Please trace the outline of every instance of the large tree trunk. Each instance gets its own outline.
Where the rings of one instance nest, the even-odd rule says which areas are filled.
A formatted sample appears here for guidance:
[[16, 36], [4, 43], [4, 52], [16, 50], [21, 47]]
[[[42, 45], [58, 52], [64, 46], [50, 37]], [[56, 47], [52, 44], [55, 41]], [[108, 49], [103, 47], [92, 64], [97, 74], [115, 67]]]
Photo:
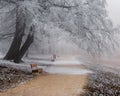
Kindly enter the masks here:
[[24, 21], [20, 21], [22, 20], [18, 17], [17, 16], [16, 23], [16, 31], [14, 37], [14, 38], [10, 47], [9, 50], [4, 58], [4, 59], [9, 60], [13, 60], [15, 57], [17, 53], [18, 55], [19, 50], [21, 46], [22, 40], [24, 34], [25, 28], [25, 19]]
[[[15, 36], [12, 43], [10, 48], [7, 54], [4, 59], [8, 60], [12, 60], [16, 63], [20, 63], [22, 58], [32, 43], [34, 38], [34, 26], [31, 26], [30, 31], [28, 35], [26, 40], [22, 46], [21, 46], [23, 35], [24, 34], [15, 34]], [[24, 33], [23, 31], [22, 33]], [[25, 27], [24, 28], [25, 30]]]
[[15, 64], [16, 63], [19, 63], [26, 52], [32, 43], [34, 38], [33, 33], [33, 29], [32, 26], [29, 34], [25, 42], [19, 51], [19, 52], [14, 59]]
[[24, 55], [32, 43], [33, 41], [33, 37], [34, 39], [33, 35], [35, 26], [31, 26], [30, 31], [26, 40], [24, 44], [22, 46], [22, 40], [25, 32], [26, 24], [26, 18], [27, 18], [23, 10], [18, 8], [20, 7], [18, 6], [17, 5], [17, 9], [16, 12], [17, 10], [16, 15], [16, 32], [15, 32], [13, 40], [9, 49], [5, 57], [3, 58], [6, 60], [12, 60], [17, 63], [18, 63], [22, 60], [21, 59]]

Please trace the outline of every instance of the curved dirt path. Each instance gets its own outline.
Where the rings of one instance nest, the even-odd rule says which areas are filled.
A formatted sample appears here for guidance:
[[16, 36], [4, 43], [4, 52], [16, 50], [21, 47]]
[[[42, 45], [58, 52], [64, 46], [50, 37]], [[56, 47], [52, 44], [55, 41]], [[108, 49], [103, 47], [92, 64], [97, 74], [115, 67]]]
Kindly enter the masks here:
[[[87, 74], [79, 75], [69, 75], [53, 74], [43, 74], [26, 83], [18, 86], [18, 87], [7, 90], [6, 92], [0, 93], [0, 96], [80, 96], [80, 92], [81, 94], [83, 90], [82, 91], [83, 87], [87, 84]], [[79, 65], [75, 66], [81, 69], [83, 69], [83, 67], [79, 66]], [[71, 67], [73, 67], [72, 65]]]

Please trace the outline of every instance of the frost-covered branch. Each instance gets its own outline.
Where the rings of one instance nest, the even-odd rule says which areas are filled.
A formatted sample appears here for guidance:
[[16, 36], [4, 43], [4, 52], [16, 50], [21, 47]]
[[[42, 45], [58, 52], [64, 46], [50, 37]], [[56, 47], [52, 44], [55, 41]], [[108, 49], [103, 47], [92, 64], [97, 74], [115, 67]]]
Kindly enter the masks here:
[[52, 6], [56, 7], [65, 8], [69, 9], [77, 7], [78, 6], [69, 6], [57, 4], [52, 4]]
[[[34, 43], [41, 46], [38, 46], [38, 51], [42, 49], [40, 48], [43, 44], [47, 49], [48, 48], [50, 47], [46, 47], [50, 44], [49, 38], [50, 40], [51, 38], [54, 43], [53, 45], [58, 44], [58, 38], [60, 38], [64, 35], [62, 33], [72, 35], [70, 36], [66, 37], [69, 42], [75, 41], [74, 43], [80, 47], [78, 48], [81, 48], [88, 51], [89, 53], [94, 54], [99, 54], [108, 53], [112, 51], [118, 47], [115, 46], [119, 45], [118, 40], [118, 36], [116, 39], [115, 34], [116, 36], [115, 31], [112, 25], [112, 23], [108, 18], [107, 12], [105, 8], [105, 4], [106, 4], [105, 0], [9, 0], [2, 0], [4, 6], [5, 3], [6, 8], [1, 5], [2, 11], [5, 15], [2, 17], [2, 14], [0, 17], [2, 18], [7, 15], [7, 14], [11, 13], [15, 16], [9, 15], [5, 19], [9, 22], [8, 26], [6, 22], [1, 19], [0, 20], [4, 23], [0, 24], [0, 26], [1, 32], [10, 33], [15, 32], [16, 28], [15, 29], [14, 23], [16, 26], [17, 22], [15, 22], [15, 17], [19, 17], [21, 22], [20, 23], [24, 22], [25, 20], [25, 30], [24, 35], [28, 36], [31, 25], [35, 25], [34, 37], [35, 39], [33, 43]], [[15, 5], [14, 8], [17, 9], [18, 7], [18, 10], [13, 11], [7, 10], [9, 9], [8, 6], [12, 9], [10, 5], [12, 4], [12, 6]], [[7, 31], [7, 26], [9, 27], [11, 28]], [[54, 33], [55, 31], [56, 35], [50, 35]], [[52, 46], [50, 50], [55, 47]], [[11, 24], [14, 27], [10, 27]], [[12, 30], [12, 32], [9, 31], [10, 30]], [[55, 39], [52, 38], [57, 38]]]

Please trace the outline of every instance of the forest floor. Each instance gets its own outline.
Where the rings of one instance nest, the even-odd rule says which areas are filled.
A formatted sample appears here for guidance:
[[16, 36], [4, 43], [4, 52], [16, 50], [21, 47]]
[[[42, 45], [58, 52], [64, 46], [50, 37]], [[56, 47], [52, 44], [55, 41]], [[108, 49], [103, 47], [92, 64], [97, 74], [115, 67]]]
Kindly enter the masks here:
[[22, 83], [24, 83], [28, 81], [34, 77], [30, 74], [27, 74], [24, 72], [16, 69], [4, 67], [2, 66], [0, 66], [0, 92], [2, 92], [10, 88], [16, 87], [17, 86]]
[[[60, 65], [57, 66], [64, 69], [60, 70], [62, 69], [59, 70], [64, 71], [62, 74], [58, 70], [58, 68], [51, 73], [52, 68], [47, 72], [51, 72], [49, 73], [44, 73], [23, 84], [19, 85], [18, 87], [12, 88], [8, 90], [1, 93], [0, 92], [0, 96], [79, 96], [83, 91], [83, 87], [87, 84], [88, 80], [88, 76], [87, 71], [85, 71], [84, 72], [85, 68], [82, 64], [79, 65], [77, 61], [77, 65], [73, 63], [72, 61], [73, 65], [71, 64], [67, 64], [66, 65], [67, 61], [66, 61], [62, 62], [63, 63], [65, 62], [65, 65], [64, 64]], [[72, 72], [69, 70], [73, 70], [72, 69], [75, 71], [74, 74], [68, 74], [68, 72]], [[69, 61], [72, 59], [68, 57], [69, 58], [65, 58]], [[71, 69], [65, 69], [64, 68], [68, 67], [67, 68], [69, 67]], [[77, 68], [78, 69], [73, 69], [75, 68]], [[82, 69], [83, 71], [81, 71]], [[57, 63], [58, 65], [58, 62]]]

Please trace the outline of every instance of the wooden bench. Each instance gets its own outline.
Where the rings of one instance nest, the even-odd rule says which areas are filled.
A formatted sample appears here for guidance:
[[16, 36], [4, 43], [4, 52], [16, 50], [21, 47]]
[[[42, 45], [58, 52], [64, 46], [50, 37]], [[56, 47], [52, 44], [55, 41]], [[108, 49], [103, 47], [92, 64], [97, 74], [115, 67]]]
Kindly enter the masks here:
[[51, 61], [54, 62], [56, 58], [56, 54], [53, 54], [51, 58]]
[[31, 64], [32, 74], [35, 75], [39, 74], [43, 72], [43, 69], [42, 68], [38, 68], [38, 65], [36, 64]]

